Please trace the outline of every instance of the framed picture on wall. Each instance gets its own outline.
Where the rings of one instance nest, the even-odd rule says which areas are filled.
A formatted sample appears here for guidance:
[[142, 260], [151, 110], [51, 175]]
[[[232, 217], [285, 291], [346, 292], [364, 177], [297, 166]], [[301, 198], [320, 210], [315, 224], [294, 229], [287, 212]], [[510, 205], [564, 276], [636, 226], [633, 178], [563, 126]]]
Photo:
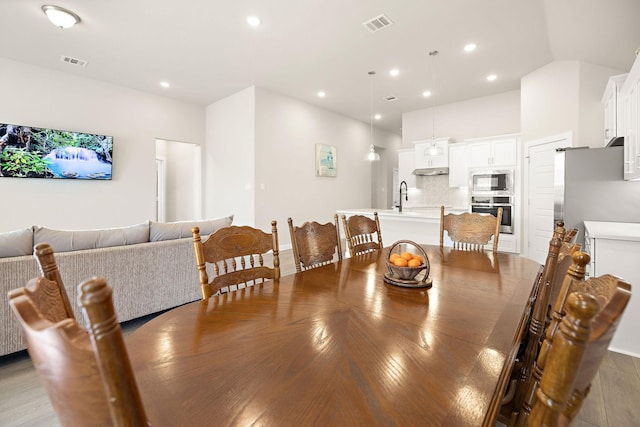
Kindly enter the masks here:
[[337, 150], [335, 146], [322, 144], [315, 144], [316, 176], [321, 177], [337, 177]]

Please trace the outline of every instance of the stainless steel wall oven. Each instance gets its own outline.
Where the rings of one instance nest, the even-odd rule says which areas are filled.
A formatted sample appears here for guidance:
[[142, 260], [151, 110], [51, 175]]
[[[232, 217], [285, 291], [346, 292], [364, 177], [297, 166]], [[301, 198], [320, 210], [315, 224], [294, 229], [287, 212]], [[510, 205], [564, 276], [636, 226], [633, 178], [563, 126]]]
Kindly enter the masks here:
[[487, 195], [483, 196], [475, 195], [471, 195], [471, 212], [487, 213], [497, 217], [498, 208], [503, 207], [503, 212], [501, 222], [500, 233], [513, 234], [513, 221], [514, 209], [513, 196], [495, 196]]
[[502, 207], [503, 211], [500, 229], [502, 233], [513, 234], [514, 230], [514, 217], [515, 213], [514, 204], [514, 169], [506, 169], [504, 170], [474, 170], [470, 172], [469, 183], [469, 188], [471, 212], [484, 213], [491, 214], [497, 216], [498, 208]]

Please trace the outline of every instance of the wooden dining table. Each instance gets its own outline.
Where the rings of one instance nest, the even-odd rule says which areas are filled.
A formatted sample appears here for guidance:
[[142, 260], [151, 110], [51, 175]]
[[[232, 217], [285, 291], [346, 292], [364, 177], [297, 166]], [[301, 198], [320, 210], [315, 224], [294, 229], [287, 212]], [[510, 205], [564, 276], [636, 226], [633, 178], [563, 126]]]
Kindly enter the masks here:
[[533, 284], [540, 265], [529, 259], [512, 254], [454, 250], [435, 246], [422, 246], [430, 261], [431, 288], [407, 288], [385, 283], [383, 279], [389, 249], [345, 259], [336, 263], [302, 272], [172, 309], [147, 322], [127, 338], [127, 348], [146, 411], [152, 426], [224, 426], [228, 425], [293, 426], [320, 425], [493, 426], [525, 328]]

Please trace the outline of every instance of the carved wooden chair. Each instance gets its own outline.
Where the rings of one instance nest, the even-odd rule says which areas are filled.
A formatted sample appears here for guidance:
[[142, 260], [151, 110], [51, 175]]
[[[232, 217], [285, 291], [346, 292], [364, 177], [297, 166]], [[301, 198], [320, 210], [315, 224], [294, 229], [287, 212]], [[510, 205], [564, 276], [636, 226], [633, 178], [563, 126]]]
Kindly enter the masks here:
[[614, 276], [606, 275], [584, 281], [585, 292], [573, 292], [568, 297], [566, 306], [567, 314], [562, 320], [557, 332], [553, 337], [547, 363], [539, 385], [535, 392], [536, 398], [533, 408], [527, 422], [527, 426], [561, 426], [569, 425], [579, 411], [610, 344], [621, 317], [631, 296], [631, 285]]
[[564, 278], [558, 299], [556, 300], [550, 322], [545, 331], [545, 336], [539, 351], [530, 380], [526, 385], [523, 402], [515, 422], [515, 426], [526, 426], [535, 400], [535, 394], [550, 358], [550, 353], [554, 337], [559, 330], [562, 320], [565, 316], [568, 303], [568, 296], [574, 292], [581, 292], [596, 295], [601, 307], [596, 319], [620, 308], [620, 299], [628, 300], [628, 294], [630, 290], [630, 286], [619, 279], [608, 275], [584, 281], [585, 267], [590, 261], [589, 254], [578, 251], [572, 254], [573, 262]]
[[341, 249], [338, 215], [334, 213], [334, 223], [327, 223], [322, 225], [316, 222], [306, 222], [300, 226], [294, 226], [292, 218], [288, 218], [288, 222], [292, 245], [294, 261], [297, 272], [313, 268], [332, 263], [336, 260], [342, 260], [342, 247]]
[[576, 242], [575, 241], [577, 237], [578, 231], [578, 229], [577, 228], [573, 228], [569, 230], [568, 230], [564, 238], [564, 241], [570, 243]]
[[[36, 260], [42, 276], [55, 283], [56, 287], [47, 288], [47, 293], [42, 295], [45, 297], [40, 306], [43, 313], [46, 319], [54, 323], [62, 320], [66, 318], [74, 319], [75, 317], [73, 310], [54, 256], [54, 251], [48, 243], [39, 243], [34, 248], [34, 257]], [[31, 294], [30, 298], [36, 298], [39, 296]], [[28, 289], [24, 292], [29, 292]]]
[[373, 212], [374, 220], [364, 215], [353, 215], [347, 219], [345, 215], [341, 215], [345, 232], [346, 240], [348, 245], [350, 256], [354, 256], [379, 250], [383, 248], [380, 226], [377, 212]]
[[453, 247], [458, 249], [469, 250], [483, 250], [486, 244], [493, 238], [493, 253], [498, 250], [500, 228], [502, 216], [502, 208], [498, 209], [497, 217], [477, 213], [445, 214], [445, 208], [441, 205], [440, 238], [440, 246], [444, 247], [444, 232], [447, 231], [449, 237], [453, 242]]
[[527, 331], [512, 374], [510, 388], [504, 399], [500, 414], [500, 421], [506, 424], [513, 423], [522, 406], [527, 386], [530, 381], [546, 328], [550, 321], [550, 310], [549, 301], [555, 301], [560, 293], [562, 282], [573, 261], [571, 255], [579, 249], [579, 245], [573, 245], [565, 242], [565, 236], [567, 232], [562, 222], [558, 222], [550, 241], [546, 260], [535, 280], [530, 309]]
[[[268, 233], [250, 226], [231, 226], [222, 228], [211, 234], [206, 241], [202, 242], [198, 227], [192, 228], [195, 257], [200, 280], [203, 301], [213, 295], [230, 291], [232, 287], [249, 286], [269, 279], [276, 280], [280, 278], [280, 268], [277, 224], [275, 219], [272, 223], [272, 232]], [[271, 251], [273, 267], [266, 265], [264, 256]], [[207, 271], [207, 264], [211, 264], [213, 268], [213, 277], [211, 280]]]
[[39, 277], [30, 281], [26, 287], [9, 292], [9, 303], [19, 322], [26, 338], [28, 351], [42, 383], [50, 398], [61, 425], [70, 426], [104, 425], [125, 426], [148, 426], [147, 420], [131, 367], [121, 331], [114, 312], [111, 289], [102, 278], [93, 278], [82, 283], [79, 287], [79, 301], [89, 327], [87, 332], [73, 317], [55, 321], [49, 320], [52, 307], [58, 304], [57, 311], [63, 312], [64, 308], [55, 294], [58, 284], [44, 277]]

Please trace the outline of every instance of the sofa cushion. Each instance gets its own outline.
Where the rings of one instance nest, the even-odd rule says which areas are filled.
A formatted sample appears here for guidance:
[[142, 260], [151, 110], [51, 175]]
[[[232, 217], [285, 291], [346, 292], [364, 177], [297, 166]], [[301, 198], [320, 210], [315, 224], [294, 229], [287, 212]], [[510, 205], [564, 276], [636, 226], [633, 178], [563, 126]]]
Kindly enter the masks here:
[[8, 232], [0, 233], [0, 258], [30, 255], [33, 250], [33, 230], [30, 226], [30, 228]]
[[44, 242], [49, 244], [55, 252], [65, 252], [77, 250], [91, 249], [136, 244], [149, 242], [149, 222], [126, 227], [95, 230], [59, 230], [49, 229], [44, 227], [34, 226], [33, 241], [33, 245]]
[[233, 220], [233, 215], [221, 218], [195, 221], [184, 221], [165, 223], [151, 221], [150, 226], [150, 241], [156, 241], [178, 239], [192, 236], [191, 228], [196, 226], [200, 228], [200, 232], [201, 236], [206, 236], [211, 234], [221, 228], [226, 227], [231, 225]]

